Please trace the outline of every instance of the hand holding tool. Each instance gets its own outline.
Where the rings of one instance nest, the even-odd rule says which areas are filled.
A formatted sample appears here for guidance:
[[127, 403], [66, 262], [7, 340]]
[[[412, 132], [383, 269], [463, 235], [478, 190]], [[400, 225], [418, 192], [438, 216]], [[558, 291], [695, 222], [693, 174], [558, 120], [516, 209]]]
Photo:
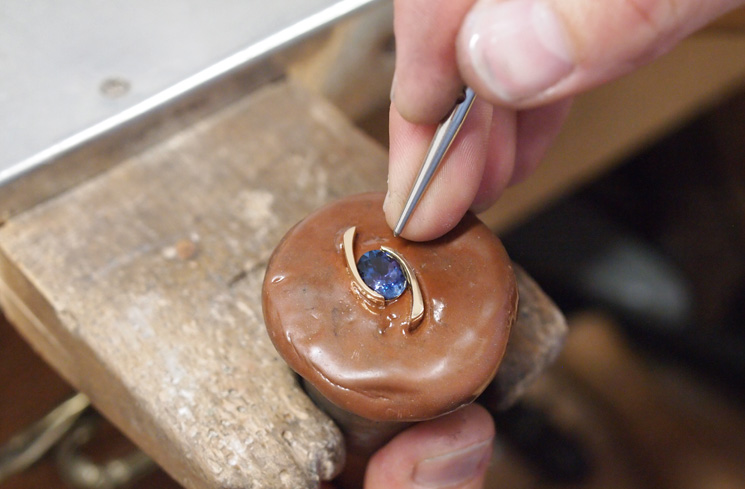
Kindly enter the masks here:
[[403, 210], [394, 230], [394, 236], [400, 235], [429, 184], [436, 171], [462, 126], [475, 98], [475, 94], [472, 89], [465, 87], [463, 96], [459, 99], [451, 112], [437, 128], [426, 154], [419, 172], [410, 192]]

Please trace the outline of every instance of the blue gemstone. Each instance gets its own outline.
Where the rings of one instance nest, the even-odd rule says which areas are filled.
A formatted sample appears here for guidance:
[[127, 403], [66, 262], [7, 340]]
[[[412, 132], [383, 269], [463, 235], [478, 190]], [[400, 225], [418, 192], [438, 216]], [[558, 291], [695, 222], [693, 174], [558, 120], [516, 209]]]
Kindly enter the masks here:
[[398, 261], [384, 251], [380, 250], [373, 250], [362, 255], [358, 261], [357, 266], [360, 275], [365, 283], [373, 290], [379, 293], [387, 300], [391, 300], [400, 296], [406, 288], [407, 284], [406, 278]]

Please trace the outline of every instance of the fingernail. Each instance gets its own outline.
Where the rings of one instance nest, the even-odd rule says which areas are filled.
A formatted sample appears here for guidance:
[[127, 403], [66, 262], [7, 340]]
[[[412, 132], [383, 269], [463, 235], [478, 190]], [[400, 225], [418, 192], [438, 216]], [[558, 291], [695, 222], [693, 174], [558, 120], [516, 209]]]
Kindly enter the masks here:
[[498, 97], [508, 102], [523, 100], [539, 94], [550, 88], [570, 73], [574, 67], [570, 40], [560, 19], [552, 9], [540, 0], [509, 0], [504, 2], [490, 3], [474, 9], [469, 15], [464, 25], [463, 33], [474, 70], [488, 88]]
[[485, 468], [490, 456], [492, 440], [484, 441], [454, 452], [423, 460], [416, 465], [413, 475], [413, 479], [416, 484], [426, 487], [436, 488], [441, 487], [448, 487], [464, 483], [478, 476]]

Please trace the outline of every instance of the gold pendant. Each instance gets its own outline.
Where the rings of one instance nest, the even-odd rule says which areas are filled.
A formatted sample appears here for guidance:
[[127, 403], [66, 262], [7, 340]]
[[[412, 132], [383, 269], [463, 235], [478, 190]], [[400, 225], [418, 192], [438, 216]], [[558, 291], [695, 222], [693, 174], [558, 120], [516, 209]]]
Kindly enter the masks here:
[[[342, 245], [347, 265], [359, 292], [366, 299], [379, 306], [385, 306], [386, 303], [397, 299], [401, 295], [387, 299], [379, 292], [370, 287], [363, 279], [358, 269], [353, 250], [354, 239], [356, 234], [356, 227], [352, 226], [345, 231], [343, 236]], [[397, 263], [401, 269], [406, 281], [406, 288], [411, 289], [412, 303], [409, 322], [409, 329], [414, 331], [424, 316], [424, 304], [417, 278], [410, 266], [400, 253], [388, 247], [382, 246], [380, 250]]]

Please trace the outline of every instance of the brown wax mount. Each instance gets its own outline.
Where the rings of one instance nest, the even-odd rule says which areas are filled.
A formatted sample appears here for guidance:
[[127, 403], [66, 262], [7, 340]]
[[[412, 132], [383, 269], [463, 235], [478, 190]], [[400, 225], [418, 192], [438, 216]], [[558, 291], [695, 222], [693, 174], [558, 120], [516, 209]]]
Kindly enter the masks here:
[[[468, 214], [455, 229], [439, 240], [417, 243], [393, 237], [382, 212], [383, 194], [352, 195], [316, 211], [289, 231], [270, 259], [263, 286], [263, 309], [268, 332], [275, 346], [288, 364], [336, 405], [357, 415], [379, 421], [418, 421], [442, 415], [474, 400], [493, 378], [504, 353], [510, 329], [517, 311], [517, 287], [509, 258], [500, 241], [475, 216]], [[353, 290], [353, 277], [348, 269], [341, 244], [344, 231], [356, 225], [357, 233], [353, 251], [357, 260], [365, 252], [385, 246], [398, 251], [412, 268], [419, 282], [425, 305], [424, 318], [413, 332], [408, 322], [411, 305], [411, 290], [383, 306], [371, 304]]]

